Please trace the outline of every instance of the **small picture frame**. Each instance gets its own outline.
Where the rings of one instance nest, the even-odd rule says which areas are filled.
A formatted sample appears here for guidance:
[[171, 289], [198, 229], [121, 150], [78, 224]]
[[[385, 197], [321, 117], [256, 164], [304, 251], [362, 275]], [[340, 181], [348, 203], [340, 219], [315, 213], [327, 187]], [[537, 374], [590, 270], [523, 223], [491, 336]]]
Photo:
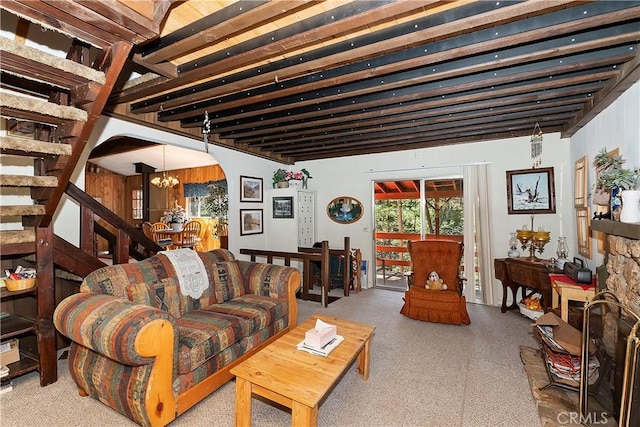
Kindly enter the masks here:
[[240, 209], [240, 235], [242, 236], [246, 235], [261, 234], [263, 233], [263, 209]]
[[590, 219], [590, 210], [587, 206], [586, 208], [577, 208], [576, 211], [577, 236], [578, 250], [579, 254], [587, 258], [591, 258], [592, 254], [591, 240]]
[[583, 156], [575, 162], [574, 179], [574, 207], [579, 208], [587, 208], [587, 199], [588, 195], [587, 188], [587, 156]]
[[273, 218], [294, 218], [293, 199], [292, 195], [287, 197], [273, 197], [272, 201], [273, 205]]
[[240, 176], [240, 202], [257, 202], [261, 203], [263, 200], [263, 182], [262, 178], [253, 177], [245, 176]]
[[507, 189], [508, 214], [537, 214], [556, 213], [555, 197], [554, 170], [552, 166], [547, 168], [541, 168], [520, 170], [506, 171]]

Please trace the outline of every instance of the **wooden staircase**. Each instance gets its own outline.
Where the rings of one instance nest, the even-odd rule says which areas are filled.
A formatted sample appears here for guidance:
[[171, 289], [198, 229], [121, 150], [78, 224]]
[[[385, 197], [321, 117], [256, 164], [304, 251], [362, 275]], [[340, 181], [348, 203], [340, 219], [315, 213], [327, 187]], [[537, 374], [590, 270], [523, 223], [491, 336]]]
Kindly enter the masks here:
[[[161, 20], [171, 4], [171, 0], [148, 0], [133, 2], [128, 6], [118, 1], [111, 2], [2, 0], [2, 19], [13, 19], [16, 23], [15, 38], [0, 37], [0, 116], [5, 122], [4, 136], [0, 136], [0, 150], [2, 154], [0, 221], [0, 253], [4, 263], [35, 255], [38, 276], [35, 297], [37, 307], [35, 317], [37, 343], [35, 367], [19, 368], [22, 373], [35, 369], [39, 369], [42, 386], [57, 380], [55, 338], [52, 316], [55, 307], [54, 288], [54, 265], [65, 265], [73, 273], [85, 273], [102, 264], [84, 248], [73, 248], [54, 234], [53, 220], [63, 195], [67, 190], [72, 176], [82, 155], [91, 134], [134, 46], [157, 36]], [[29, 45], [29, 35], [34, 31], [49, 31], [56, 46]], [[17, 297], [2, 288], [3, 311], [6, 306], [19, 306], [12, 301]], [[2, 340], [18, 335], [20, 331], [8, 331], [3, 327]], [[67, 51], [65, 58], [53, 53]], [[68, 255], [75, 250], [79, 252], [78, 256]], [[61, 41], [67, 41], [67, 47], [60, 46]], [[29, 131], [16, 132], [20, 127]]]

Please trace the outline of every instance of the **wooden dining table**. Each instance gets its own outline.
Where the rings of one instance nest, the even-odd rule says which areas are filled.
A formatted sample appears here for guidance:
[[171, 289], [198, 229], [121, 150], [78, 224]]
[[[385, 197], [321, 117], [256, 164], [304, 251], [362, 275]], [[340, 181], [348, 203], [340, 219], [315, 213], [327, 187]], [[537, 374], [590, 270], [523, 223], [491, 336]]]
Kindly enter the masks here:
[[183, 243], [184, 241], [184, 230], [177, 230], [171, 228], [165, 229], [153, 233], [157, 233], [171, 236], [171, 242], [156, 239], [159, 245], [168, 250], [173, 249], [184, 248], [188, 248], [193, 249], [197, 242], [195, 242], [188, 244]]

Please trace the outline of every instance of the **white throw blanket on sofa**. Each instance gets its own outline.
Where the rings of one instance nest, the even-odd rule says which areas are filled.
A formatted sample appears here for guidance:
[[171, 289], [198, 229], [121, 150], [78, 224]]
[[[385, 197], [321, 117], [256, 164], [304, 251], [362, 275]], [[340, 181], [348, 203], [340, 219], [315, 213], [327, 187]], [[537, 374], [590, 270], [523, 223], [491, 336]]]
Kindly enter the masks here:
[[165, 255], [172, 264], [175, 269], [180, 288], [182, 294], [196, 299], [200, 297], [205, 289], [209, 287], [209, 281], [205, 266], [195, 250], [185, 249], [170, 250], [159, 252]]

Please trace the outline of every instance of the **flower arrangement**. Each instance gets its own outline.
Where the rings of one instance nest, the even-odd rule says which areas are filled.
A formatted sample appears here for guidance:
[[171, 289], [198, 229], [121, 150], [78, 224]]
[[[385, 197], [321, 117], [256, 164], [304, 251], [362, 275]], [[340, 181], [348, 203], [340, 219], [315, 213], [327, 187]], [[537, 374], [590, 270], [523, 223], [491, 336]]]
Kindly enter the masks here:
[[168, 224], [173, 223], [184, 223], [187, 218], [187, 213], [184, 207], [181, 206], [176, 203], [174, 208], [170, 209], [169, 211], [165, 211], [164, 214], [160, 219], [163, 222]]
[[272, 178], [274, 188], [281, 182], [287, 182], [293, 180], [299, 180], [303, 181], [303, 188], [306, 188], [307, 182], [308, 179], [312, 178], [310, 174], [307, 170], [303, 168], [299, 171], [288, 171], [284, 169], [278, 169], [274, 172], [273, 179]]

